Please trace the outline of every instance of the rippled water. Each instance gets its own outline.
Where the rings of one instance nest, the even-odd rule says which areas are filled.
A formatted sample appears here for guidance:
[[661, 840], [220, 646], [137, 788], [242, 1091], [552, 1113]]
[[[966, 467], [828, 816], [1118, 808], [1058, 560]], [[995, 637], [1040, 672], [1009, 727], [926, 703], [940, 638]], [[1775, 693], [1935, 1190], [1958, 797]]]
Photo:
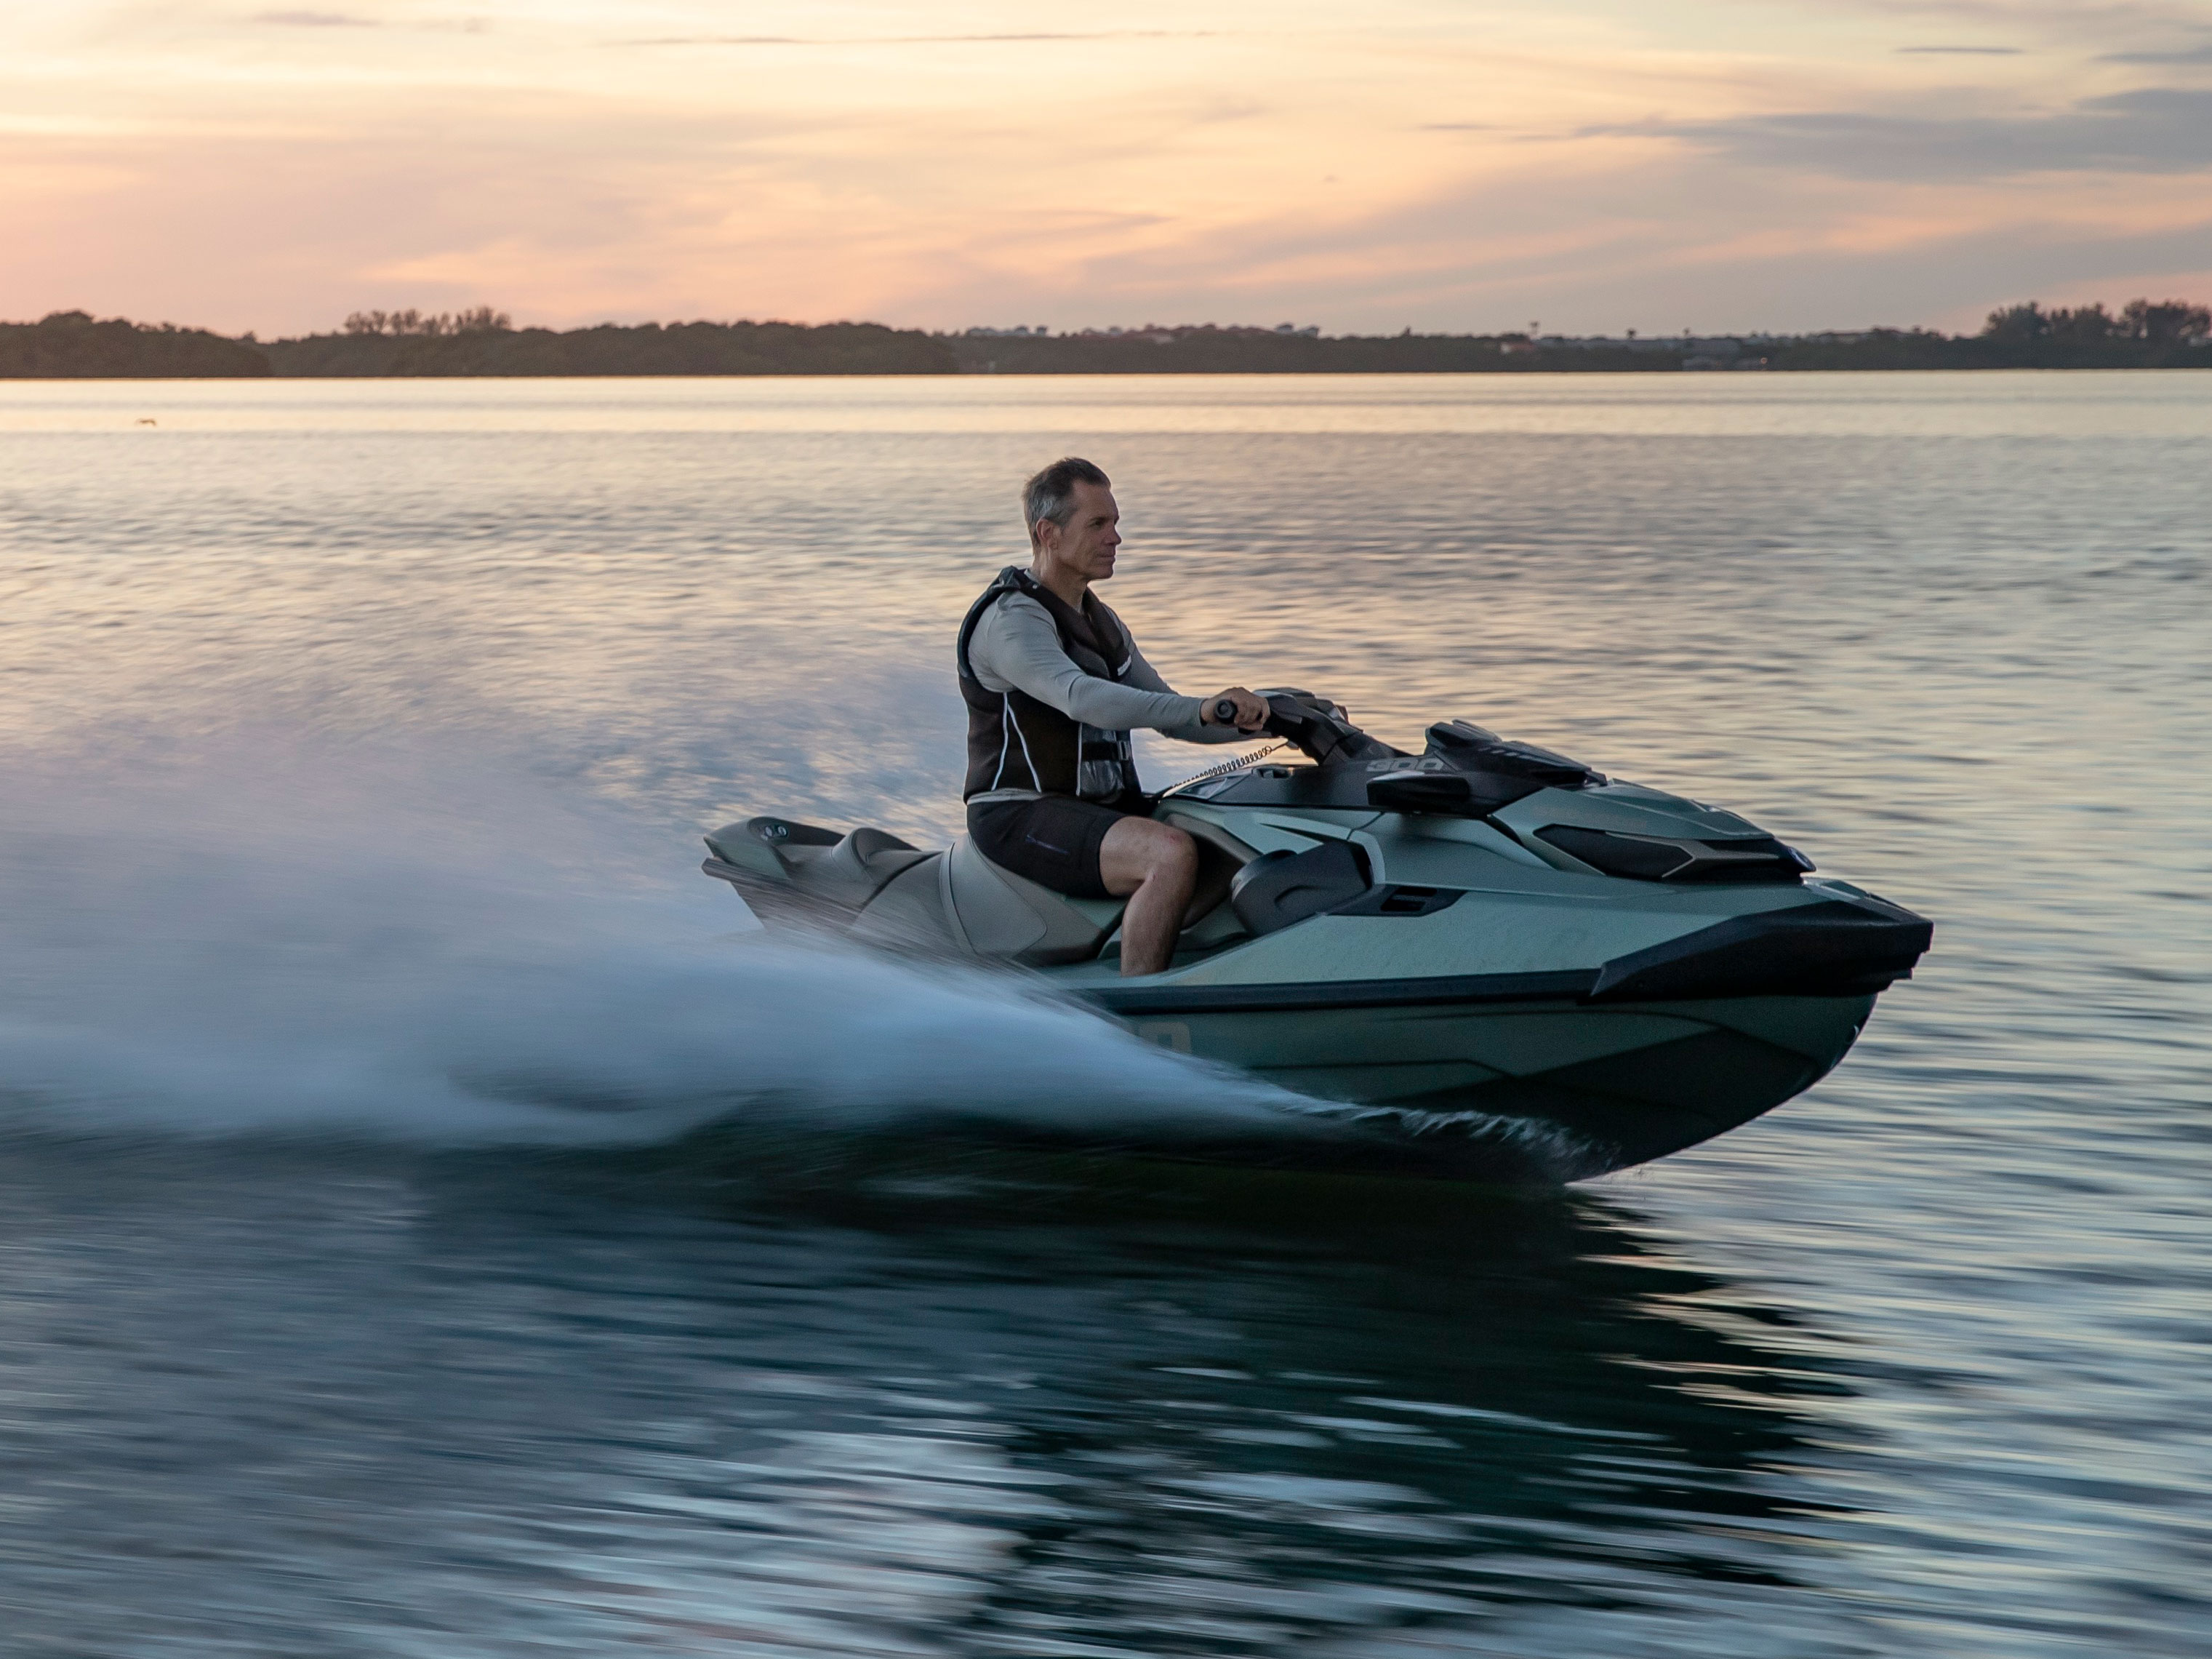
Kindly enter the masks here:
[[[629, 1651], [758, 1655], [2154, 1655], [2203, 1652], [2212, 1563], [2211, 1204], [2212, 605], [2204, 477], [2212, 375], [1777, 377], [0, 386], [0, 1616], [11, 1654], [455, 1656]], [[696, 866], [698, 830], [749, 810], [949, 831], [962, 735], [946, 657], [960, 609], [1018, 544], [1011, 491], [1033, 465], [1073, 448], [1115, 474], [1129, 544], [1111, 597], [1177, 684], [1303, 683], [1389, 737], [1459, 714], [1730, 807], [1939, 922], [1936, 951], [1830, 1080], [1745, 1131], [1631, 1176], [1546, 1195], [1185, 1167], [1156, 1154], [1285, 1103], [985, 977], [763, 947]], [[1211, 757], [1156, 746], [1153, 778]]]

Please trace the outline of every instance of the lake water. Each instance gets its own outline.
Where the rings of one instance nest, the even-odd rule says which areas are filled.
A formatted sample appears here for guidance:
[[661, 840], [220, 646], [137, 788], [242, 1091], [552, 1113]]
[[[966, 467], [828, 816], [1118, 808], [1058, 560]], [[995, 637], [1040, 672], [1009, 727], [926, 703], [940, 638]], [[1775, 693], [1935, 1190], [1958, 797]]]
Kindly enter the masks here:
[[[10, 1655], [1275, 1656], [2159, 1656], [2212, 1649], [2212, 374], [0, 384], [0, 1622]], [[757, 810], [942, 836], [955, 826], [963, 732], [948, 652], [963, 605], [1019, 548], [1018, 480], [1071, 450], [1115, 476], [1127, 544], [1110, 597], [1174, 682], [1307, 684], [1397, 740], [1457, 714], [1748, 815], [1844, 875], [1936, 919], [1936, 950], [1828, 1081], [1745, 1130], [1638, 1173], [1550, 1194], [1203, 1170], [1130, 1153], [1275, 1102], [987, 976], [763, 946], [696, 864], [701, 830]], [[951, 1120], [1060, 1137], [1054, 1152], [942, 1140]], [[1155, 781], [1212, 758], [1161, 743], [1144, 757]]]

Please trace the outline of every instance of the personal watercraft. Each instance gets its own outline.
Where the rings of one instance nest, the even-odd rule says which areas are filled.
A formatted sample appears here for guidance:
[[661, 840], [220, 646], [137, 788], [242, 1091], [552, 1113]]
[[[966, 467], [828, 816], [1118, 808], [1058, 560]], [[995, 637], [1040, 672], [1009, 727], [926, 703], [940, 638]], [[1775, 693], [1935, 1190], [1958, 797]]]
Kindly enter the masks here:
[[1806, 856], [1733, 812], [1607, 776], [1568, 757], [1458, 720], [1430, 726], [1423, 753], [1408, 755], [1360, 731], [1326, 699], [1291, 690], [1269, 692], [1267, 731], [1304, 758], [1241, 757], [1164, 792], [1153, 812], [1198, 842], [1200, 883], [1169, 971], [1132, 980], [1119, 976], [1119, 900], [1068, 898], [990, 863], [963, 836], [946, 851], [925, 850], [872, 826], [842, 832], [768, 815], [727, 825], [708, 836], [707, 874], [730, 882], [769, 927], [827, 928], [878, 949], [1009, 964], [1174, 1050], [1229, 1064], [1342, 1108], [1367, 1152], [1389, 1141], [1433, 1174], [1495, 1170], [1501, 1148], [1517, 1147], [1551, 1175], [1583, 1177], [1663, 1157], [1741, 1124], [1808, 1088], [1838, 1064], [1864, 1026], [1880, 992], [1910, 975], [1932, 940], [1929, 921], [1847, 883], [1817, 876]]

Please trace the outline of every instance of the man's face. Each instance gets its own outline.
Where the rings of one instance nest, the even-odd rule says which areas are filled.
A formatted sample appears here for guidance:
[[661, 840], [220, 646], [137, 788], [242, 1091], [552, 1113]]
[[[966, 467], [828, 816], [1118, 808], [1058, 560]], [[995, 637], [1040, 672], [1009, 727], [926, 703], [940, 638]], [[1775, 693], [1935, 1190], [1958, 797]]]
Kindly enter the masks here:
[[1047, 521], [1039, 526], [1039, 544], [1047, 556], [1062, 567], [1090, 581], [1104, 580], [1113, 575], [1118, 544], [1118, 507], [1109, 488], [1078, 481], [1073, 487], [1073, 512], [1064, 527]]

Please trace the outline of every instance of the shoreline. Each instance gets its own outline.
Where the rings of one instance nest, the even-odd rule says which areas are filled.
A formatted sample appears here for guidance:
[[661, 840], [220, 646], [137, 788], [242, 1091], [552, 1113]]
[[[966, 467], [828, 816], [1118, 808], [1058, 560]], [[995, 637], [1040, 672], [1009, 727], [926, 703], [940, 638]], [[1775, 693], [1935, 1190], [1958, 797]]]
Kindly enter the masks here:
[[1971, 374], [1975, 375], [2177, 374], [2212, 371], [2212, 360], [2199, 363], [2135, 364], [1828, 366], [1718, 372], [1669, 366], [1636, 368], [1392, 369], [1176, 369], [1172, 368], [900, 371], [810, 369], [706, 372], [619, 370], [543, 372], [490, 370], [453, 373], [320, 374], [188, 374], [148, 372], [0, 373], [0, 384], [60, 384], [81, 382], [302, 383], [343, 384], [376, 381], [432, 382], [461, 380], [950, 380], [1102, 379], [1225, 380], [1229, 379], [1587, 380], [1690, 376], [1698, 379], [1729, 379], [1746, 372], [1794, 377], [1832, 374], [1859, 376]]
[[2117, 317], [2100, 307], [2050, 313], [2031, 304], [1996, 313], [1977, 336], [1886, 328], [1789, 336], [1754, 334], [1644, 337], [1426, 334], [1322, 336], [1316, 329], [1194, 326], [1055, 334], [1030, 329], [935, 333], [869, 323], [707, 322], [517, 328], [489, 309], [452, 315], [357, 313], [342, 331], [274, 340], [64, 311], [32, 323], [0, 323], [0, 380], [155, 379], [731, 378], [890, 376], [1615, 374], [2212, 368], [2212, 308], [2134, 301]]

